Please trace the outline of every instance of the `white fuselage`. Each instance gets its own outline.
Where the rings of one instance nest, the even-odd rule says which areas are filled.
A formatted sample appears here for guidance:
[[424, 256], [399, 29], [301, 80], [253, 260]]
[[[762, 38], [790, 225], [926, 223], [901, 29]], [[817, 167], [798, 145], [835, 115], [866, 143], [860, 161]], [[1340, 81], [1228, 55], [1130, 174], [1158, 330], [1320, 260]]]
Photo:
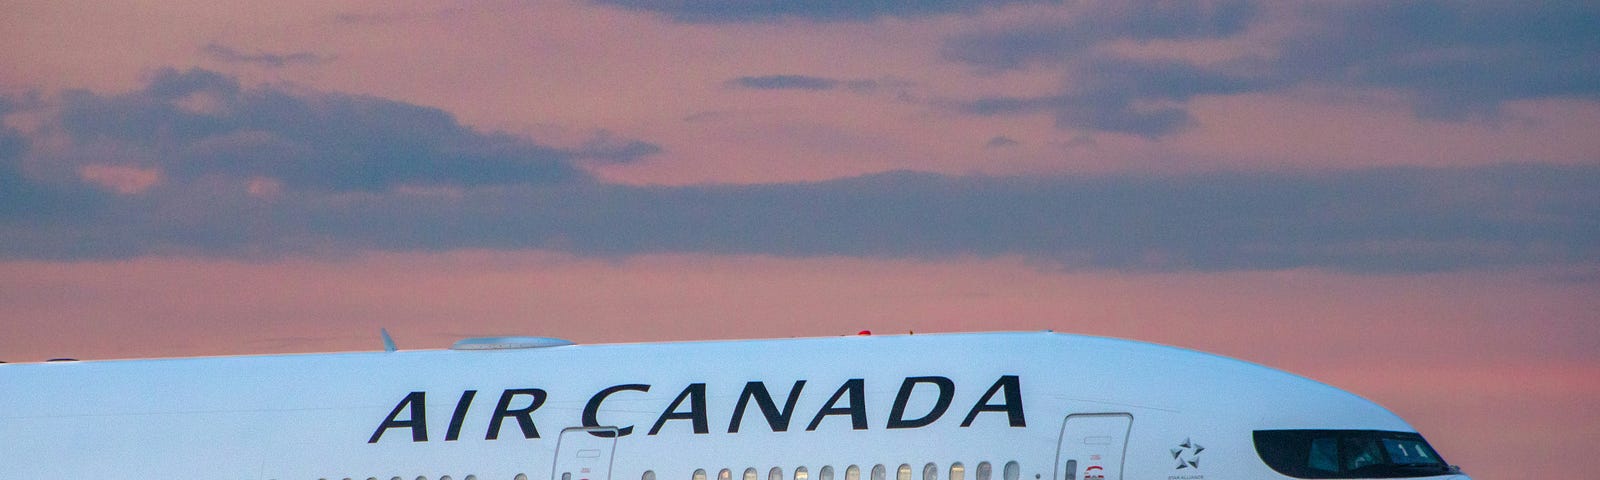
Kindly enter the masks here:
[[360, 353], [0, 365], [0, 478], [428, 479], [679, 480], [716, 480], [724, 468], [736, 480], [753, 468], [757, 480], [845, 480], [852, 465], [868, 480], [880, 464], [887, 479], [912, 480], [1057, 480], [1141, 479], [1192, 480], [1287, 478], [1267, 466], [1257, 454], [1252, 431], [1294, 429], [1414, 432], [1403, 420], [1367, 400], [1319, 383], [1268, 368], [1201, 353], [1128, 341], [1047, 333], [996, 333], [650, 344], [579, 345], [503, 350]]

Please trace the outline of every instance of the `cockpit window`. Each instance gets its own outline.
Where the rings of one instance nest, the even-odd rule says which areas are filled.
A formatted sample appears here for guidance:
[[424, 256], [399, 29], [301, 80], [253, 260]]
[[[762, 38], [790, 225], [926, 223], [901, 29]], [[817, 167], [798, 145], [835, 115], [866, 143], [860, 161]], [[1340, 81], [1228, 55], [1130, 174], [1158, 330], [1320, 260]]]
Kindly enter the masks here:
[[1402, 478], [1434, 476], [1450, 473], [1451, 469], [1418, 433], [1360, 430], [1264, 430], [1254, 432], [1254, 439], [1258, 454], [1269, 467], [1282, 474], [1298, 478], [1313, 479], [1389, 478]]

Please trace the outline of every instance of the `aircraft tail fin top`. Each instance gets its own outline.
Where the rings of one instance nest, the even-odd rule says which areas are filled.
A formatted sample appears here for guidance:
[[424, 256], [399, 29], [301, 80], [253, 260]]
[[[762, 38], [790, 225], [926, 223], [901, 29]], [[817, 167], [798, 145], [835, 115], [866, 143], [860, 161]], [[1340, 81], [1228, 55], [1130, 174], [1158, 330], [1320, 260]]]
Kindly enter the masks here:
[[380, 334], [382, 339], [385, 352], [393, 352], [397, 351], [396, 344], [386, 328], [380, 328]]

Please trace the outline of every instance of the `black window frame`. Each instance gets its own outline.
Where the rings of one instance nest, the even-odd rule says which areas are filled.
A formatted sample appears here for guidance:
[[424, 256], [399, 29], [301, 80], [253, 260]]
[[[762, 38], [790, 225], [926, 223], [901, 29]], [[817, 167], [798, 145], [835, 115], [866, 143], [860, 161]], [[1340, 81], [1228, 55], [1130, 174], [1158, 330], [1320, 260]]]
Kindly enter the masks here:
[[[1281, 430], [1257, 430], [1252, 433], [1257, 456], [1271, 469], [1281, 474], [1296, 478], [1309, 479], [1419, 478], [1452, 474], [1456, 470], [1417, 432], [1373, 430], [1302, 429], [1285, 429]], [[1438, 461], [1438, 467], [1396, 464], [1389, 458], [1390, 454], [1381, 441], [1385, 439], [1418, 442]], [[1309, 460], [1314, 440], [1331, 439], [1337, 440], [1335, 466], [1338, 470], [1311, 469]], [[1347, 470], [1349, 460], [1346, 445], [1367, 443], [1376, 442], [1376, 451], [1381, 457], [1381, 462]]]

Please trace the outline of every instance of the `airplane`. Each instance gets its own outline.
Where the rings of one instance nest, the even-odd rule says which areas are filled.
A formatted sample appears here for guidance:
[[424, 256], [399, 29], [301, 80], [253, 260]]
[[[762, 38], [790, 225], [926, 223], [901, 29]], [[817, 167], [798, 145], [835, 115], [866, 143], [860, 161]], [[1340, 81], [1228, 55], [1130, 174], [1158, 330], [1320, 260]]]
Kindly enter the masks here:
[[585, 345], [547, 337], [470, 337], [445, 350], [397, 351], [385, 331], [385, 351], [285, 355], [0, 364], [0, 479], [530, 480], [1175, 480], [1415, 478], [1469, 480], [1401, 418], [1372, 402], [1323, 383], [1259, 365], [1190, 350], [1120, 339], [1042, 332], [839, 336], [820, 338]]

